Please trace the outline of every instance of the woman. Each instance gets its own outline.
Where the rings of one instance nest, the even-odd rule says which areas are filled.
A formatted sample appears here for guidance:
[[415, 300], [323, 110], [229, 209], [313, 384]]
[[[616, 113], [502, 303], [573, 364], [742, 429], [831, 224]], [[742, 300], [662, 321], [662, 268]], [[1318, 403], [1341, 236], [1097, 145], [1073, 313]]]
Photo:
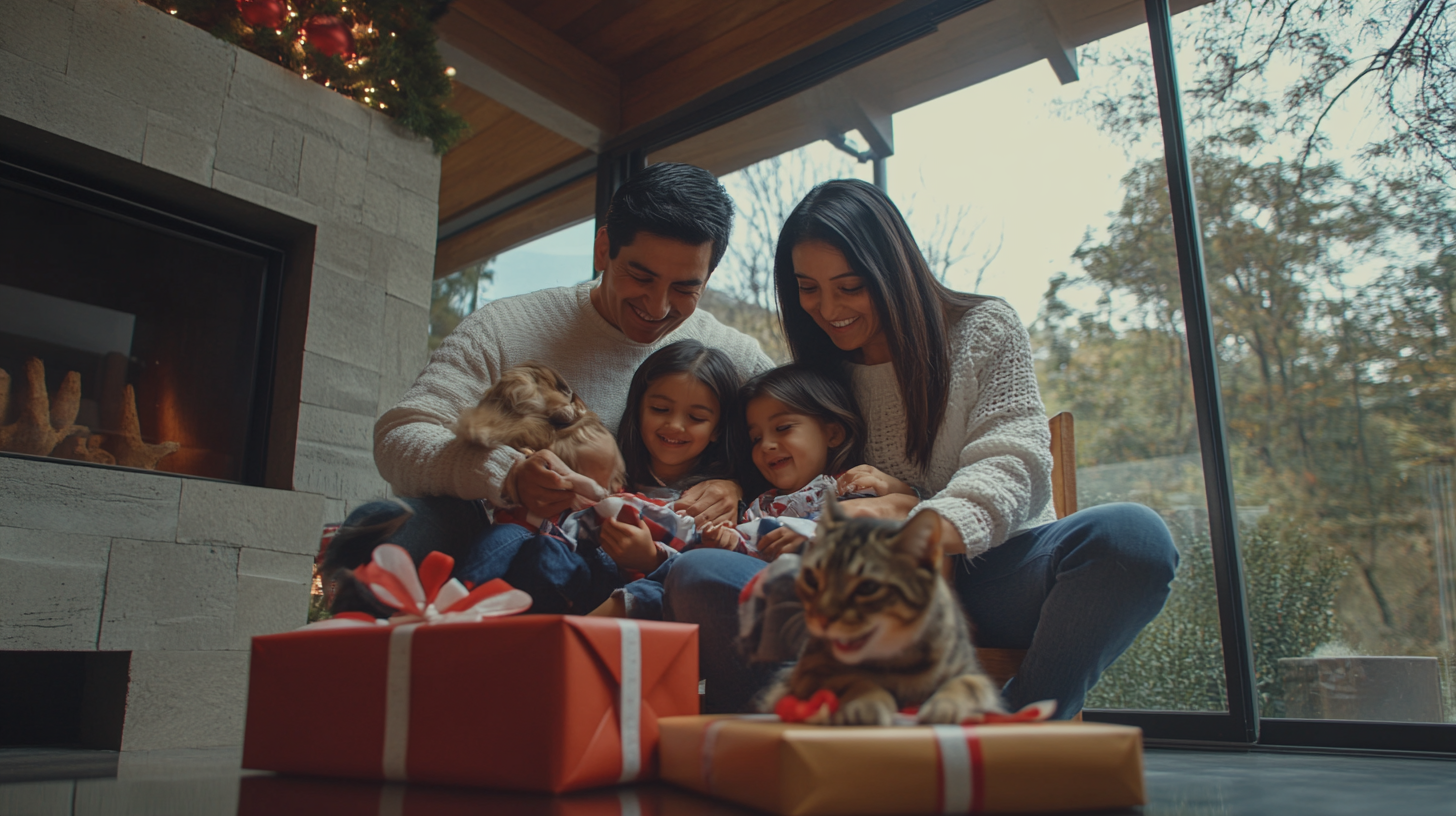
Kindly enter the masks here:
[[[1162, 519], [1146, 508], [1131, 504], [1100, 505], [1056, 521], [1052, 510], [1050, 441], [1045, 409], [1039, 397], [1028, 336], [1015, 312], [1000, 300], [948, 290], [933, 277], [898, 209], [879, 189], [860, 180], [839, 180], [818, 186], [794, 209], [781, 232], [775, 258], [775, 279], [785, 334], [796, 361], [828, 370], [850, 380], [869, 431], [865, 462], [915, 487], [916, 495], [893, 494], [847, 501], [844, 508], [853, 515], [902, 518], [928, 506], [949, 521], [940, 538], [955, 559], [954, 587], [975, 627], [978, 646], [1029, 650], [1019, 673], [1002, 692], [1012, 710], [1040, 699], [1057, 699], [1060, 718], [1074, 715], [1101, 674], [1163, 607], [1178, 555]], [[708, 711], [742, 710], [776, 667], [744, 665], [732, 650], [738, 591], [761, 565], [734, 553], [707, 551], [679, 558], [667, 582], [666, 617], [699, 624]]]

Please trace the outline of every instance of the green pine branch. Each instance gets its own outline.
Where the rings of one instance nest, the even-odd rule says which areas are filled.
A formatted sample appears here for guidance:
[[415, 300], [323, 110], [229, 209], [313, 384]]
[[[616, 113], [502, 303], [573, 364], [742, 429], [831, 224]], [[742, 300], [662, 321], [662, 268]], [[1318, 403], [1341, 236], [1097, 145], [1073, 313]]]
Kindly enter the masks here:
[[[436, 153], [443, 153], [464, 136], [468, 125], [460, 115], [446, 106], [453, 90], [445, 66], [436, 49], [432, 22], [446, 11], [449, 1], [431, 0], [288, 0], [291, 14], [278, 30], [249, 26], [241, 17], [235, 0], [146, 0], [149, 4], [304, 77], [388, 115], [409, 130], [432, 141]], [[301, 39], [306, 22], [318, 15], [334, 15], [355, 32], [355, 53], [351, 59], [325, 55]]]

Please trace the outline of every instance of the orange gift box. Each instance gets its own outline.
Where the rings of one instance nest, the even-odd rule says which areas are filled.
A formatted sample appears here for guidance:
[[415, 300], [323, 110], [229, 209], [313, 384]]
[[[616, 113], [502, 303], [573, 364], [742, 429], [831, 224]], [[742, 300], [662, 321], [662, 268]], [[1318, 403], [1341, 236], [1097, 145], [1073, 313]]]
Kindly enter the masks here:
[[553, 793], [655, 778], [659, 717], [698, 712], [698, 654], [696, 625], [597, 617], [542, 615], [490, 619], [484, 622], [310, 629], [253, 638], [243, 758], [243, 767], [296, 774], [448, 784]]
[[970, 813], [1013, 813], [1124, 808], [1144, 804], [1141, 730], [1129, 726], [1056, 722], [953, 726], [843, 727], [788, 724], [764, 718], [691, 716], [661, 719], [661, 778], [685, 788], [784, 816]]

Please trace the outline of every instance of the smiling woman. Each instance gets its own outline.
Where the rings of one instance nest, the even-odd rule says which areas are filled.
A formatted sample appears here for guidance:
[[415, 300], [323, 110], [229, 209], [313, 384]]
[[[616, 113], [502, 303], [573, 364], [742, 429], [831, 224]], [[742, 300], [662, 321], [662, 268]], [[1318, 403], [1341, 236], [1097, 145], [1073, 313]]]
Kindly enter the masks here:
[[[840, 180], [817, 186], [794, 208], [778, 238], [774, 275], [786, 338], [798, 365], [850, 386], [867, 430], [863, 464], [913, 488], [842, 501], [848, 514], [901, 520], [925, 510], [936, 511], [939, 545], [957, 560], [952, 582], [962, 607], [974, 621], [980, 646], [1029, 650], [1019, 673], [1002, 691], [1011, 710], [1042, 699], [1058, 699], [1058, 717], [1073, 717], [1102, 671], [1118, 657], [1164, 604], [1178, 555], [1160, 517], [1137, 504], [1101, 505], [1055, 521], [1051, 506], [1051, 453], [1045, 409], [1039, 396], [1028, 335], [1014, 311], [1000, 299], [954, 292], [933, 277], [898, 209], [878, 188], [859, 180]], [[683, 555], [668, 578], [666, 605], [672, 619], [700, 623], [704, 654], [717, 654], [722, 608], [732, 603], [757, 568], [735, 560], [733, 552]], [[770, 668], [716, 660], [707, 682], [709, 711], [741, 709], [767, 680]], [[853, 470], [839, 481], [841, 490], [859, 480]], [[765, 415], [757, 429], [778, 427]]]

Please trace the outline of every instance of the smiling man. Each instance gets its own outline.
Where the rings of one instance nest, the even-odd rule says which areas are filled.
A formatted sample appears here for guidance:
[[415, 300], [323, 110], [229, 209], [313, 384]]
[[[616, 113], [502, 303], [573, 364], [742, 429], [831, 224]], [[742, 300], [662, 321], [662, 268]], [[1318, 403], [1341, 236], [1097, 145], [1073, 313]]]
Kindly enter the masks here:
[[[429, 364], [397, 406], [385, 413], [375, 425], [375, 460], [381, 474], [401, 497], [442, 497], [410, 502], [418, 515], [394, 539], [420, 557], [426, 549], [454, 550], [477, 535], [485, 517], [478, 499], [502, 507], [520, 506], [541, 517], [551, 517], [570, 506], [573, 496], [566, 481], [547, 467], [545, 452], [527, 457], [511, 448], [487, 448], [458, 439], [450, 429], [463, 409], [474, 406], [505, 369], [531, 360], [553, 366], [610, 428], [617, 429], [631, 377], [639, 364], [658, 348], [680, 339], [694, 339], [725, 352], [745, 378], [772, 366], [755, 341], [695, 308], [725, 251], [732, 224], [733, 203], [710, 172], [693, 166], [667, 163], [650, 166], [632, 177], [614, 194], [604, 227], [596, 234], [593, 256], [598, 278], [594, 282], [545, 290], [495, 301], [468, 316], [434, 353]], [[703, 482], [686, 492], [679, 507], [707, 522], [735, 516], [740, 491], [732, 482]]]

